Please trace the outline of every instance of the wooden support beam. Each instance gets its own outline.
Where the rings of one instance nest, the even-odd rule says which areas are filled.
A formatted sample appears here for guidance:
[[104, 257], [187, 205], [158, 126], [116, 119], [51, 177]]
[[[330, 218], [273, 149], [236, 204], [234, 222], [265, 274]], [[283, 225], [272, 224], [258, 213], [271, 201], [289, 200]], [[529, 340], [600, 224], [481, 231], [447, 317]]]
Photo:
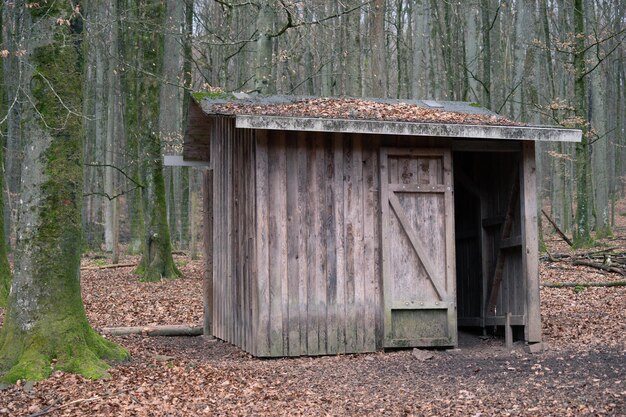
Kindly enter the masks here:
[[513, 337], [511, 321], [512, 314], [509, 312], [507, 312], [505, 318], [505, 346], [508, 350], [509, 349], [513, 347]]
[[526, 286], [526, 320], [524, 329], [526, 342], [531, 343], [541, 342], [541, 327], [538, 254], [538, 228], [537, 179], [535, 157], [535, 143], [527, 142], [522, 145], [522, 197], [521, 213], [523, 245], [522, 252], [523, 276]]
[[495, 217], [490, 217], [482, 219], [482, 225], [484, 228], [496, 226], [499, 226], [504, 223], [505, 219], [505, 216], [493, 216]]
[[500, 250], [512, 248], [516, 247], [520, 247], [522, 244], [522, 239], [520, 235], [516, 236], [510, 237], [509, 238], [501, 240], [500, 243]]

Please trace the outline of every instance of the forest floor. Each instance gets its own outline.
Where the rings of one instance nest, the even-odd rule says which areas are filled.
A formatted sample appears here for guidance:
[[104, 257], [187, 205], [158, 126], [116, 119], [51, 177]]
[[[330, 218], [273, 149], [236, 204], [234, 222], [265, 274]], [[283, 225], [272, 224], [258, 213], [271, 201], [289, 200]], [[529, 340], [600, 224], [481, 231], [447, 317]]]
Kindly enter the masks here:
[[[74, 375], [57, 372], [48, 380], [36, 383], [24, 383], [0, 389], [0, 416], [182, 416], [225, 415], [342, 415], [533, 416], [626, 415], [626, 287], [590, 288], [543, 288], [541, 292], [543, 332], [546, 350], [536, 354], [526, 353], [523, 343], [517, 342], [512, 349], [505, 349], [503, 339], [460, 333], [459, 350], [428, 351], [429, 359], [419, 359], [409, 350], [370, 354], [264, 360], [256, 359], [227, 343], [198, 337], [150, 337], [135, 336], [110, 337], [131, 351], [132, 359], [111, 369], [109, 378], [93, 381]], [[156, 283], [139, 283], [129, 267], [82, 272], [83, 295], [88, 316], [94, 327], [163, 324], [200, 324], [202, 262], [176, 257], [185, 277]], [[540, 265], [542, 283], [615, 281], [623, 279], [621, 275], [570, 264], [567, 260], [552, 262], [544, 260]], [[616, 238], [603, 241], [603, 248], [616, 247], [615, 251], [626, 252], [626, 227], [618, 225]], [[559, 239], [550, 237], [547, 242], [551, 253], [571, 253]], [[103, 261], [90, 259], [83, 262], [93, 266]], [[0, 308], [0, 325], [5, 312]]]

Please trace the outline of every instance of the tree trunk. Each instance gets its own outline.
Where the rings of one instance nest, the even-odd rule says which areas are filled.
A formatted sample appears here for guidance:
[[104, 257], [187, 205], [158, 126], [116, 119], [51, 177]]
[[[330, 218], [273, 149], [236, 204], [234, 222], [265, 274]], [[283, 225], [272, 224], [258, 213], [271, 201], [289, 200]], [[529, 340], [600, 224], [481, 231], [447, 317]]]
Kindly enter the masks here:
[[483, 48], [482, 67], [482, 77], [483, 95], [482, 104], [489, 109], [493, 109], [493, 106], [491, 94], [491, 63], [492, 59], [491, 52], [491, 24], [493, 19], [492, 15], [493, 11], [491, 7], [491, 0], [481, 0], [481, 27]]
[[[7, 105], [7, 113], [5, 145], [7, 149], [4, 168], [5, 178], [7, 186], [7, 198], [5, 202], [5, 223], [3, 232], [5, 236], [7, 245], [11, 242], [11, 238], [16, 214], [15, 206], [21, 189], [20, 181], [23, 156], [23, 146], [20, 117], [21, 101], [16, 99], [18, 94], [19, 82], [4, 83]], [[18, 51], [24, 49], [24, 40], [22, 39], [23, 13], [13, 13], [13, 9], [24, 3], [13, 3], [3, 2], [3, 23], [1, 27], [7, 51]], [[21, 76], [23, 63], [15, 55], [14, 53], [1, 60], [3, 67], [4, 76], [3, 80], [20, 80]]]
[[[6, 242], [5, 237], [8, 235], [4, 233], [4, 223], [5, 219], [4, 214], [4, 192], [0, 189], [0, 307], [6, 307], [11, 281], [11, 272], [6, 253]], [[3, 118], [8, 107], [7, 104], [4, 83], [0, 83], [0, 119]], [[0, 28], [3, 27], [3, 8], [4, 3], [0, 3]], [[4, 172], [0, 168], [0, 185], [4, 190]], [[6, 131], [6, 124], [0, 124], [0, 134], [4, 135]], [[0, 162], [4, 162], [4, 156], [3, 147], [0, 146]], [[0, 65], [0, 80], [4, 80], [4, 76], [3, 65]], [[5, 38], [3, 33], [0, 31], [0, 46]]]
[[430, 52], [430, 15], [426, 6], [427, 0], [421, 0], [420, 2], [413, 5], [413, 20], [414, 24], [413, 31], [413, 54], [412, 65], [413, 69], [411, 94], [414, 99], [421, 99], [434, 98], [433, 92], [431, 85], [428, 81], [428, 69], [433, 66]]
[[[114, 201], [110, 199], [115, 195], [115, 190], [116, 186], [113, 166], [116, 165], [115, 157], [116, 151], [115, 141], [117, 128], [116, 123], [117, 119], [115, 114], [119, 111], [118, 102], [116, 101], [118, 84], [117, 82], [119, 71], [113, 63], [118, 61], [118, 58], [108, 63], [107, 74], [107, 88], [106, 137], [104, 153], [104, 161], [107, 166], [103, 168], [104, 176], [104, 191], [110, 198], [104, 198], [104, 216], [105, 246], [106, 251], [113, 252], [116, 242], [114, 242], [115, 236]], [[118, 43], [116, 25], [110, 25], [106, 31], [106, 45], [109, 57], [117, 57], [118, 51]], [[105, 6], [104, 14], [106, 21], [113, 22], [116, 15], [116, 2], [112, 2]]]
[[480, 20], [480, 9], [477, 3], [468, 2], [465, 11], [467, 14], [466, 18], [467, 26], [467, 36], [465, 42], [465, 61], [466, 75], [469, 92], [463, 100], [471, 100], [479, 103], [481, 99], [479, 84], [477, 80], [479, 74], [478, 70], [479, 66], [479, 32], [478, 27]]
[[[346, 25], [345, 38], [345, 65], [346, 89], [345, 93], [349, 96], [358, 97], [362, 95], [361, 86], [361, 64], [360, 60], [361, 40], [360, 22], [361, 16], [360, 12], [352, 12], [345, 16]], [[354, 7], [356, 1], [352, 0], [351, 2], [347, 3], [350, 7]]]
[[[609, 207], [609, 178], [608, 174], [610, 162], [608, 158], [608, 144], [610, 132], [608, 132], [605, 105], [609, 98], [605, 87], [604, 64], [593, 59], [590, 65], [598, 65], [590, 75], [589, 92], [588, 96], [591, 100], [589, 104], [590, 114], [589, 120], [591, 132], [590, 136], [591, 142], [590, 146], [593, 196], [593, 208], [596, 237], [603, 237], [611, 235], [611, 231]], [[600, 23], [593, 3], [587, 5], [586, 14], [588, 26], [592, 28], [594, 33], [600, 30]], [[596, 57], [602, 56], [602, 44], [594, 48]]]
[[[140, 73], [137, 69], [142, 67], [143, 63], [139, 47], [139, 32], [136, 25], [124, 25], [120, 22], [118, 26], [120, 55], [122, 59], [122, 65], [120, 65], [120, 77], [123, 100], [124, 126], [129, 173], [134, 182], [127, 196], [127, 209], [130, 227], [128, 250], [129, 254], [138, 254], [143, 253], [144, 231], [143, 196], [143, 188], [135, 186], [137, 183], [142, 184], [139, 167], [140, 162], [139, 143], [139, 136], [141, 128], [139, 117], [139, 111], [141, 100], [139, 87]], [[124, 7], [120, 7], [118, 11], [126, 11], [126, 18], [137, 21], [139, 15], [138, 8], [135, 0], [124, 0]]]
[[574, 85], [575, 89], [575, 102], [576, 106], [575, 113], [579, 121], [579, 126], [583, 131], [582, 141], [576, 145], [576, 195], [577, 199], [576, 214], [576, 228], [574, 241], [576, 246], [583, 246], [591, 243], [589, 208], [591, 204], [590, 163], [587, 117], [585, 47], [584, 0], [574, 0], [574, 22], [575, 42], [573, 59], [575, 75]]
[[373, 97], [387, 98], [387, 89], [385, 63], [385, 36], [384, 29], [385, 7], [385, 0], [373, 0], [370, 6], [374, 8], [371, 15], [372, 20], [370, 33], [372, 69], [372, 89], [371, 93]]
[[272, 75], [272, 66], [273, 44], [271, 35], [274, 27], [274, 10], [269, 1], [265, 1], [259, 10], [257, 21], [258, 38], [257, 43], [257, 52], [255, 82], [255, 90], [261, 94], [271, 94], [274, 90], [274, 81]]
[[[155, 29], [139, 33], [139, 49], [144, 72], [139, 75], [139, 101], [138, 106], [140, 130], [138, 140], [140, 153], [139, 162], [140, 175], [144, 185], [143, 193], [144, 241], [142, 260], [137, 271], [145, 281], [154, 281], [181, 276], [174, 263], [171, 251], [170, 232], [167, 222], [165, 183], [161, 153], [161, 135], [159, 119], [160, 105], [161, 77], [163, 73], [164, 55], [163, 51], [164, 43], [163, 34]], [[160, 0], [148, 0], [139, 9], [139, 19], [157, 28], [165, 22], [165, 5]], [[163, 111], [175, 111], [164, 107]]]
[[[24, 162], [23, 188], [17, 226], [19, 239], [15, 253], [15, 274], [3, 327], [0, 333], [0, 366], [1, 380], [11, 383], [21, 380], [39, 380], [45, 378], [54, 370], [79, 373], [91, 378], [105, 376], [108, 366], [102, 359], [124, 359], [129, 355], [123, 349], [96, 334], [87, 321], [80, 293], [81, 215], [83, 170], [81, 101], [82, 97], [82, 82], [81, 45], [82, 19], [74, 14], [70, 2], [41, 3], [39, 8], [27, 9], [23, 6], [14, 10], [26, 10], [25, 27], [32, 46], [24, 58], [32, 69], [23, 75], [25, 82], [22, 86], [36, 107], [23, 107], [22, 120], [29, 151]], [[71, 17], [69, 26], [54, 24], [60, 16]]]

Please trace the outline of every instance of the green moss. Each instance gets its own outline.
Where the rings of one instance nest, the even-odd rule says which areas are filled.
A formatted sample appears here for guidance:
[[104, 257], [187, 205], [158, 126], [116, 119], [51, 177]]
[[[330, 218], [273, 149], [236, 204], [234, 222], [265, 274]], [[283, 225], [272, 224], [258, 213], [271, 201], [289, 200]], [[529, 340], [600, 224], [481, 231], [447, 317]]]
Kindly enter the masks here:
[[[27, 257], [34, 268], [29, 273], [28, 302], [36, 307], [35, 314], [24, 314], [24, 305], [18, 305], [17, 295], [11, 295], [4, 324], [0, 332], [0, 380], [13, 383], [19, 380], [38, 380], [46, 378], [54, 369], [78, 373], [90, 378], [105, 376], [108, 365], [104, 360], [121, 360], [128, 357], [128, 352], [94, 332], [88, 323], [81, 298], [79, 274], [82, 241], [81, 218], [83, 161], [82, 154], [83, 119], [79, 113], [82, 106], [82, 62], [79, 36], [74, 36], [73, 29], [67, 26], [54, 26], [51, 43], [35, 49], [29, 58], [36, 69], [29, 85], [40, 117], [25, 112], [24, 121], [30, 129], [42, 131], [33, 138], [48, 135], [51, 140], [40, 158], [43, 174], [38, 205], [31, 208], [36, 211], [37, 227], [20, 241], [21, 251], [16, 251], [16, 266], [21, 257]], [[69, 2], [52, 1], [45, 12], [49, 14], [71, 7]], [[28, 316], [27, 326], [22, 322]]]
[[129, 356], [128, 352], [94, 332], [85, 320], [78, 317], [73, 319], [61, 319], [56, 315], [54, 320], [46, 320], [38, 325], [34, 331], [27, 333], [21, 332], [13, 326], [6, 330], [0, 338], [0, 350], [4, 355], [0, 357], [0, 371], [7, 371], [0, 377], [0, 381], [13, 384], [20, 380], [38, 381], [47, 378], [53, 371], [58, 370], [71, 373], [77, 373], [91, 379], [107, 376], [109, 365], [105, 360], [116, 361], [126, 360]]
[[194, 92], [190, 93], [196, 102], [200, 102], [205, 99], [216, 100], [231, 100], [236, 99], [232, 93], [218, 92], [220, 93], [200, 92]]
[[478, 107], [478, 108], [482, 107], [480, 103], [475, 102], [471, 102], [470, 104], [469, 102], [469, 106], [474, 107]]

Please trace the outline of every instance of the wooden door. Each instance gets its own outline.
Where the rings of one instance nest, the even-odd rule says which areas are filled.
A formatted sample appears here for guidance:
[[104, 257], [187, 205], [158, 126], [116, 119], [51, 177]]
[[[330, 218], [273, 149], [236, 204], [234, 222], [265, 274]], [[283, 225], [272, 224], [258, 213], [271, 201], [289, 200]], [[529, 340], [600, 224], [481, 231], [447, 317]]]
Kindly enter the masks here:
[[381, 149], [381, 180], [384, 310], [384, 347], [457, 346], [454, 240], [454, 210], [451, 153], [446, 149]]

